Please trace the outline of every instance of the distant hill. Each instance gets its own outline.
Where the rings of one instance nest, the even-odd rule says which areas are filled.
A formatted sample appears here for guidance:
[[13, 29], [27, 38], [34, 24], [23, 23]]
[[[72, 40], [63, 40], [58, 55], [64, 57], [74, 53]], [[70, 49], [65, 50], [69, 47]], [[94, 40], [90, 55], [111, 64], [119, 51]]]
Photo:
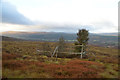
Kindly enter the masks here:
[[38, 40], [51, 41], [57, 41], [62, 35], [65, 39], [66, 40], [75, 40], [76, 38], [76, 34], [63, 33], [53, 32], [3, 32], [2, 35], [5, 36], [17, 38], [29, 40]]
[[0, 37], [2, 37], [2, 41], [25, 41], [23, 39], [13, 38], [11, 37], [1, 36]]
[[[58, 41], [58, 40], [62, 35], [64, 37], [66, 41], [72, 42], [76, 40], [77, 35], [74, 33], [69, 33], [55, 32], [17, 32], [11, 31], [13, 32], [4, 32], [2, 33], [4, 37], [5, 36], [16, 38], [27, 40], [31, 40], [38, 41], [40, 40], [45, 41]], [[110, 32], [108, 36], [108, 32], [106, 35], [106, 33], [102, 34], [96, 34], [90, 33], [89, 36], [89, 44], [92, 44], [102, 46], [117, 46], [118, 44], [118, 38], [117, 34], [116, 36], [112, 34], [110, 36]]]
[[99, 33], [99, 35], [110, 36], [118, 36], [118, 33]]

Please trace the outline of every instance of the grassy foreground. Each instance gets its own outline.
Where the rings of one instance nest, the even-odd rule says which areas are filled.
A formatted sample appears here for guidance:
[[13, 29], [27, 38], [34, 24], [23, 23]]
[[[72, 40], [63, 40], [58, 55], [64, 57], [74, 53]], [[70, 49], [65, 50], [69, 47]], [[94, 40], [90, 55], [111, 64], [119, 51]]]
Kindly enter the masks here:
[[[36, 54], [36, 44], [38, 45], [42, 45], [42, 42], [33, 42], [25, 41], [17, 42], [3, 41], [3, 45], [2, 50], [3, 48], [2, 59], [2, 68], [3, 73], [2, 74], [3, 78], [117, 78], [118, 76], [118, 50], [116, 49], [100, 47], [93, 46], [89, 46], [90, 48], [90, 52], [96, 53], [94, 54], [97, 56], [89, 55], [89, 57], [85, 59], [75, 58], [77, 57], [69, 58], [57, 58], [57, 59], [53, 57], [54, 58], [48, 57], [50, 56]], [[48, 42], [47, 44], [54, 46], [56, 44], [53, 42]], [[71, 43], [67, 43], [68, 45], [72, 45]], [[53, 47], [52, 47], [51, 50], [55, 48]]]

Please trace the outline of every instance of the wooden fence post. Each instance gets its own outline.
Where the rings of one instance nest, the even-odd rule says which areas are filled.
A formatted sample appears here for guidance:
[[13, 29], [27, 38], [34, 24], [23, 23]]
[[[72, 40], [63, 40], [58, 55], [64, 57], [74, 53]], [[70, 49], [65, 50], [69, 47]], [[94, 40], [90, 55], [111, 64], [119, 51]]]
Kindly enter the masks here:
[[83, 43], [82, 45], [81, 55], [81, 59], [82, 59], [83, 51]]

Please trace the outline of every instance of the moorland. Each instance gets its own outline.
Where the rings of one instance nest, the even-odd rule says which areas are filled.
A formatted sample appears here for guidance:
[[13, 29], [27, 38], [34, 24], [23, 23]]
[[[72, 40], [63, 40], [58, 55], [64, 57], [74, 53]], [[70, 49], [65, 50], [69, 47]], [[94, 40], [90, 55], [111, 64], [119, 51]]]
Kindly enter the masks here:
[[[118, 65], [118, 49], [116, 48], [103, 47], [101, 46], [88, 45], [89, 49], [87, 56], [82, 59], [80, 59], [80, 55], [72, 54], [70, 53], [73, 52], [74, 52], [74, 48], [71, 46], [74, 46], [74, 43], [70, 42], [66, 43], [66, 47], [65, 49], [66, 51], [67, 52], [58, 54], [57, 59], [55, 56], [51, 58], [51, 52], [52, 54], [57, 44], [57, 42], [38, 41], [31, 41], [13, 40], [12, 41], [6, 40], [8, 41], [3, 40], [2, 43], [2, 77], [5, 78], [118, 78], [118, 70], [119, 72]], [[42, 51], [38, 52], [37, 51], [38, 49]], [[90, 54], [92, 53], [96, 54], [94, 55]]]

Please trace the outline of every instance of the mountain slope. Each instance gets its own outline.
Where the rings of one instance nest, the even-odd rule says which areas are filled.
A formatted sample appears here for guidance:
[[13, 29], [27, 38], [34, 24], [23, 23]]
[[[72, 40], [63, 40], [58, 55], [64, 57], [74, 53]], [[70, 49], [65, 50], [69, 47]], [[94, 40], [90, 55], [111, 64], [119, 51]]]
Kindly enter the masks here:
[[[76, 40], [77, 35], [74, 33], [68, 33], [54, 32], [4, 32], [3, 35], [4, 36], [12, 37], [17, 38], [28, 40], [32, 40], [39, 41], [39, 40], [46, 41], [58, 41], [58, 40], [62, 35], [66, 41], [68, 41], [72, 42]], [[96, 34], [90, 33], [89, 36], [89, 44], [91, 44], [103, 46], [117, 46], [118, 44], [118, 36], [112, 36], [108, 35], [110, 36], [100, 34]]]
[[[10, 37], [2, 36], [2, 41], [23, 41], [25, 40], [21, 39]], [[0, 37], [1, 37], [1, 36], [0, 35]]]

